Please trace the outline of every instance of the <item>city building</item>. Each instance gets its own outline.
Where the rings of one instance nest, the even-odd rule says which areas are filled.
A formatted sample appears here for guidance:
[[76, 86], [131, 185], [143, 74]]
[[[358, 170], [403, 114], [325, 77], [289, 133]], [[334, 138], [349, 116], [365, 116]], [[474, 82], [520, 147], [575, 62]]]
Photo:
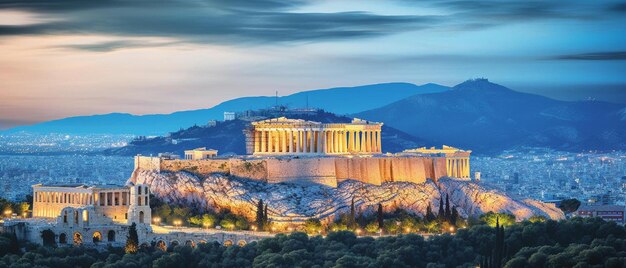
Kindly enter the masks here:
[[378, 154], [382, 153], [381, 140], [381, 131], [382, 123], [372, 122], [354, 118], [351, 123], [325, 123], [280, 117], [260, 121], [252, 122], [251, 127], [243, 131], [246, 137], [246, 150], [248, 154], [259, 155], [274, 155], [287, 154], [291, 155], [306, 154]]
[[191, 150], [186, 150], [184, 151], [185, 157], [183, 157], [187, 160], [199, 160], [212, 158], [217, 156], [218, 150], [211, 149], [207, 149], [204, 147], [200, 147], [202, 148], [198, 148]]
[[236, 113], [234, 112], [224, 112], [224, 121], [226, 121], [235, 120], [236, 118]]
[[599, 217], [607, 221], [614, 221], [619, 224], [624, 224], [624, 216], [625, 206], [617, 205], [581, 205], [575, 213], [576, 216], [583, 217]]
[[415, 149], [411, 149], [403, 151], [403, 153], [416, 154], [422, 155], [443, 156], [446, 158], [446, 167], [448, 176], [458, 178], [470, 179], [470, 158], [471, 150], [462, 150], [454, 147], [443, 145], [441, 149], [437, 149], [434, 147], [429, 148], [423, 147]]

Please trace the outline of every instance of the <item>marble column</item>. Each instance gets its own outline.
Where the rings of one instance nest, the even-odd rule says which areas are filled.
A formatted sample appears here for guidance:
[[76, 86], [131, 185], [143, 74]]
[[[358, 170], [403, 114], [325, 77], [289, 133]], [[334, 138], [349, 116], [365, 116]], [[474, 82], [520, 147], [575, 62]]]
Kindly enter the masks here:
[[293, 140], [293, 132], [292, 130], [288, 130], [287, 133], [288, 136], [287, 141], [288, 145], [287, 152], [293, 153], [294, 152]]
[[281, 153], [286, 153], [287, 151], [286, 149], [287, 145], [287, 141], [286, 143], [287, 138], [286, 136], [286, 132], [285, 130], [281, 130], [280, 132], [281, 142]]
[[300, 141], [301, 143], [300, 134], [300, 130], [296, 130], [296, 153], [300, 153]]
[[377, 152], [382, 153], [382, 140], [381, 142], [382, 138], [381, 136], [382, 132], [381, 131], [377, 131]]
[[254, 130], [254, 152], [259, 152], [260, 146], [260, 138], [259, 131]]
[[346, 131], [343, 131], [343, 129], [340, 133], [341, 136], [342, 152], [345, 153], [347, 152], [347, 144]]
[[315, 141], [314, 132], [313, 130], [309, 130], [309, 153], [314, 153], [315, 151], [314, 144], [315, 146]]
[[260, 148], [259, 152], [265, 152], [266, 146], [266, 134], [264, 130], [262, 130], [261, 133], [261, 141]]

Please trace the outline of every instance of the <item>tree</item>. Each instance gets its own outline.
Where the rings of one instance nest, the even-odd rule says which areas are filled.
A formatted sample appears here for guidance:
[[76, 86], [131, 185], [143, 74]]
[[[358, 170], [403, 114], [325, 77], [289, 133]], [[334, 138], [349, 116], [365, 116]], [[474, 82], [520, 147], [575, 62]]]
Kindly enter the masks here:
[[314, 218], [310, 218], [305, 221], [304, 226], [305, 231], [309, 234], [317, 234], [321, 231], [322, 227], [322, 225], [319, 219]]
[[436, 219], [436, 217], [432, 211], [432, 208], [430, 203], [429, 203], [426, 210], [426, 214], [425, 217], [428, 222], [432, 221]]
[[451, 212], [449, 200], [449, 196], [450, 195], [446, 194], [445, 207], [445, 212], [444, 218], [449, 221], [450, 221], [451, 216]]
[[378, 206], [377, 217], [378, 225], [379, 229], [383, 229], [384, 225], [383, 218], [383, 207], [381, 203], [379, 203]]
[[450, 222], [451, 224], [456, 226], [459, 216], [459, 214], [456, 208], [456, 206], [454, 206], [453, 205], [452, 210], [450, 217]]
[[443, 198], [441, 195], [439, 205], [438, 215], [437, 215], [439, 220], [442, 221], [445, 219], [445, 215], [444, 206]]
[[574, 212], [578, 209], [581, 204], [581, 203], [579, 200], [575, 199], [566, 199], [561, 201], [558, 207], [560, 209], [566, 214]]
[[501, 226], [509, 226], [514, 224], [515, 222], [515, 216], [510, 214], [502, 213], [495, 213], [491, 211], [489, 212], [484, 214], [479, 217], [480, 220], [488, 225], [492, 227], [495, 227], [497, 222]]
[[348, 222], [348, 224], [347, 224], [350, 229], [352, 229], [356, 228], [356, 222], [355, 209], [355, 205], [354, 198], [352, 198], [350, 212]]
[[260, 199], [257, 204], [256, 219], [256, 225], [257, 225], [259, 230], [263, 230], [264, 229], [265, 221], [264, 206], [263, 201], [264, 200]]
[[129, 228], [127, 239], [125, 247], [125, 252], [128, 254], [133, 254], [137, 252], [139, 247], [139, 240], [136, 227], [136, 223], [133, 222], [131, 226]]
[[266, 229], [270, 228], [269, 227], [270, 222], [268, 216], [268, 207], [267, 202], [264, 207], [263, 218], [263, 224]]

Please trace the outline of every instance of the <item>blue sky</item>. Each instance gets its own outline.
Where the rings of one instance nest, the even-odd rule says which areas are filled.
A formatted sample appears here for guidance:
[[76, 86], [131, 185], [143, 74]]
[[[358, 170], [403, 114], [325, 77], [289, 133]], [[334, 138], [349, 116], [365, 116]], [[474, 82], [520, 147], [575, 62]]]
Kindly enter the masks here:
[[452, 86], [469, 78], [484, 77], [513, 89], [568, 100], [596, 99], [626, 104], [626, 2], [606, 1], [330, 1], [221, 0], [187, 1], [180, 0], [159, 1], [0, 0], [0, 128], [75, 115], [120, 112], [141, 114], [205, 108], [235, 97], [255, 95], [273, 95], [276, 90], [282, 95], [310, 89], [401, 81], [419, 84], [432, 82]]

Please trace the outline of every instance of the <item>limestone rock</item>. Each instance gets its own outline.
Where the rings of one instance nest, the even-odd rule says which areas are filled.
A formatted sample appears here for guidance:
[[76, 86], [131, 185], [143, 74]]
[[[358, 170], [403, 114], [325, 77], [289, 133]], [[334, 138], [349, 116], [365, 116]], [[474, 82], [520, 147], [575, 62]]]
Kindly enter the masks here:
[[153, 194], [169, 203], [182, 205], [203, 211], [225, 208], [252, 219], [255, 217], [256, 204], [260, 198], [268, 205], [269, 216], [273, 222], [281, 223], [290, 222], [301, 222], [309, 218], [318, 218], [324, 220], [331, 220], [339, 214], [349, 212], [352, 199], [354, 197], [356, 210], [366, 214], [374, 213], [380, 202], [386, 211], [402, 208], [419, 215], [424, 215], [430, 203], [434, 212], [438, 211], [439, 199], [449, 194], [451, 206], [456, 206], [461, 216], [477, 215], [490, 211], [511, 213], [519, 220], [526, 219], [534, 215], [540, 215], [553, 219], [561, 219], [564, 215], [553, 205], [529, 199], [517, 200], [496, 190], [487, 188], [471, 182], [444, 178], [435, 183], [431, 180], [422, 183], [402, 182], [386, 182], [381, 185], [374, 185], [352, 180], [346, 180], [338, 184], [337, 188], [316, 184], [307, 185], [284, 183], [273, 184], [260, 181], [232, 178], [218, 174], [211, 175], [201, 178], [187, 172], [163, 172], [136, 170], [129, 181], [148, 184]]

